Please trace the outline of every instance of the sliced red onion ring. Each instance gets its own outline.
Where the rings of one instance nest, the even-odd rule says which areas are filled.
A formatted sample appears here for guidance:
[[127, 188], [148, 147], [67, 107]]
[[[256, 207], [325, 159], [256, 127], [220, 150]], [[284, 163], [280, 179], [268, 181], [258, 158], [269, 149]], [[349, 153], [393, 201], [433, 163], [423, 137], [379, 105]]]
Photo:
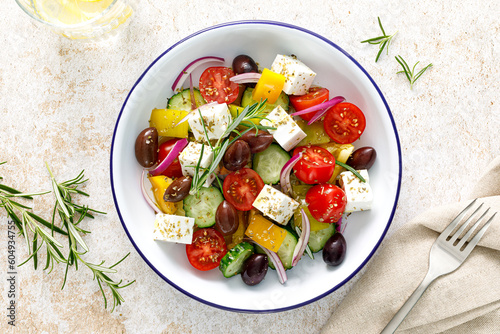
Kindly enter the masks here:
[[294, 250], [292, 264], [292, 266], [296, 266], [303, 254], [308, 243], [310, 234], [311, 227], [310, 226], [310, 222], [304, 210], [301, 207], [302, 225], [302, 233], [299, 238], [298, 242]]
[[172, 86], [172, 90], [175, 92], [182, 87], [182, 85], [188, 76], [199, 66], [205, 63], [212, 62], [224, 63], [224, 58], [211, 56], [206, 56], [208, 57], [202, 57], [197, 59], [193, 61], [184, 68], [178, 76], [174, 82]]
[[153, 177], [159, 175], [169, 167], [172, 162], [176, 159], [181, 151], [187, 146], [188, 142], [189, 141], [185, 138], [178, 140], [174, 145], [171, 150], [165, 158], [165, 159], [158, 164], [156, 168], [150, 171], [150, 173]]
[[283, 167], [280, 174], [280, 182], [281, 188], [283, 193], [287, 194], [291, 194], [291, 190], [292, 190], [290, 182], [290, 175], [291, 171], [294, 166], [302, 157], [302, 152], [299, 152], [299, 153], [293, 156]]
[[192, 76], [191, 72], [189, 75], [190, 91], [191, 106], [191, 110], [195, 110], [197, 107], [195, 98], [194, 93], [194, 89], [192, 77]]
[[262, 75], [260, 73], [250, 72], [249, 73], [245, 73], [239, 74], [234, 76], [229, 79], [231, 81], [239, 84], [250, 83], [257, 83]]
[[329, 101], [327, 102], [331, 103], [327, 108], [323, 109], [321, 109], [318, 111], [316, 113], [310, 120], [308, 123], [308, 125], [310, 125], [315, 122], [323, 116], [329, 109], [335, 105], [344, 101], [345, 100], [344, 97], [340, 96], [338, 96], [333, 98]]
[[141, 175], [140, 186], [141, 184], [141, 190], [144, 198], [148, 204], [156, 213], [160, 213], [161, 211], [151, 199], [145, 187], [144, 181], [146, 172], [144, 169]]
[[344, 234], [345, 229], [347, 225], [347, 222], [343, 222], [342, 217], [336, 222], [337, 226], [336, 231], [341, 233]]
[[333, 106], [338, 103], [340, 103], [336, 101], [339, 99], [345, 100], [345, 98], [341, 96], [337, 96], [328, 101], [319, 104], [296, 112], [291, 114], [293, 116], [297, 116], [305, 114], [323, 109], [326, 109]]
[[274, 266], [278, 275], [279, 280], [281, 284], [284, 284], [287, 280], [287, 276], [286, 271], [279, 257], [276, 252], [271, 251], [265, 247], [261, 246], [250, 238], [244, 238], [244, 240], [257, 245], [264, 251]]

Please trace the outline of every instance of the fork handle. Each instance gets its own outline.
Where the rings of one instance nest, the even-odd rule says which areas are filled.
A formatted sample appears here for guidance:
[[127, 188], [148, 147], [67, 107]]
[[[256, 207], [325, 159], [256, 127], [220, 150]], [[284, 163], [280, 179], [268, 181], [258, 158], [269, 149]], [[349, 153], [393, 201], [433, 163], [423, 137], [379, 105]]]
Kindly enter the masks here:
[[436, 275], [429, 271], [423, 280], [417, 288], [408, 299], [400, 309], [394, 316], [381, 333], [382, 334], [387, 334], [394, 333], [401, 323], [405, 318], [420, 298], [427, 288], [437, 277]]

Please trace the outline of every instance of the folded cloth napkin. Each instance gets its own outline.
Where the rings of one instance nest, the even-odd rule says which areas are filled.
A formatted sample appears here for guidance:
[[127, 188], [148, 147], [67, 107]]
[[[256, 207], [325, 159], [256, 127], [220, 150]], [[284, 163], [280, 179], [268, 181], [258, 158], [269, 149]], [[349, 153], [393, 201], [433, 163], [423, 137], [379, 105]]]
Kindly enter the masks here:
[[[497, 157], [488, 167], [484, 175], [480, 178], [469, 198], [478, 198], [479, 203], [485, 202], [484, 207], [491, 207], [489, 218], [492, 212], [499, 212], [479, 243], [466, 260], [456, 271], [436, 279], [428, 288], [395, 333], [500, 333], [500, 157]], [[399, 229], [385, 242], [365, 272], [344, 300], [335, 311], [321, 333], [380, 333], [417, 287], [423, 279], [428, 269], [430, 249], [437, 237], [451, 221], [471, 200], [458, 203], [454, 203], [426, 211]]]

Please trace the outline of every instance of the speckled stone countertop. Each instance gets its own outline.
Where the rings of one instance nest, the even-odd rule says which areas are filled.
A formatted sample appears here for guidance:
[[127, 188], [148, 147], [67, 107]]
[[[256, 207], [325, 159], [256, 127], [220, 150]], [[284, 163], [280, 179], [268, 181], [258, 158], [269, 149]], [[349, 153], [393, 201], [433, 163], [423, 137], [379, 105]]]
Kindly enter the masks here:
[[[114, 206], [109, 177], [109, 158], [112, 134], [117, 116], [130, 88], [150, 63], [176, 41], [196, 31], [219, 23], [244, 19], [263, 19], [281, 21], [304, 27], [330, 39], [356, 58], [377, 83], [391, 108], [399, 133], [403, 159], [403, 178], [398, 208], [388, 236], [423, 209], [461, 198], [472, 184], [466, 179], [474, 178], [487, 163], [500, 153], [499, 132], [500, 126], [499, 24], [500, 3], [495, 0], [438, 1], [424, 0], [417, 3], [408, 1], [296, 1], [258, 0], [244, 3], [215, 0], [208, 2], [161, 0], [142, 0], [128, 29], [117, 38], [104, 43], [80, 43], [68, 40], [32, 23], [13, 1], [6, 1], [0, 8], [2, 27], [0, 34], [0, 161], [8, 161], [0, 170], [4, 183], [26, 190], [49, 190], [50, 184], [44, 162], [48, 163], [61, 180], [72, 177], [83, 168], [90, 179], [84, 188], [91, 195], [87, 202], [90, 206], [108, 212], [85, 225], [94, 232], [85, 238], [96, 262], [104, 258], [109, 264], [131, 251], [131, 255], [119, 268], [120, 277], [126, 280], [136, 279], [136, 284], [121, 291], [126, 302], [113, 313], [104, 309], [101, 295], [88, 269], [70, 270], [67, 286], [61, 291], [64, 266], [59, 266], [49, 275], [29, 264], [18, 269], [16, 331], [26, 333], [315, 333], [321, 329], [364, 270], [341, 288], [323, 299], [298, 309], [281, 313], [258, 315], [231, 313], [204, 305], [177, 291], [155, 274], [137, 253], [124, 232]], [[0, 333], [14, 331], [7, 323], [7, 219], [4, 211], [0, 211], [0, 307]], [[377, 15], [381, 18], [387, 32], [399, 31], [392, 43], [389, 56], [385, 55], [375, 64], [377, 47], [359, 43], [364, 39], [378, 35]], [[409, 63], [434, 64], [419, 80], [411, 91], [404, 75], [395, 75], [400, 68], [393, 56], [401, 54]], [[50, 212], [51, 199], [42, 197], [33, 202], [38, 212]], [[18, 262], [27, 255], [24, 239], [17, 238]]]

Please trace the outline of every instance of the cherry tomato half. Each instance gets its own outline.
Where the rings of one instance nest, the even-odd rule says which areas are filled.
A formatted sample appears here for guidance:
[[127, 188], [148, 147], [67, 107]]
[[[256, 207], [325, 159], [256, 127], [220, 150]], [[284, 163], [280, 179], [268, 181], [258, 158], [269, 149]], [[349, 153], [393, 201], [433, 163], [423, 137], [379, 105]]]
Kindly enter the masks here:
[[295, 155], [302, 151], [303, 156], [295, 165], [293, 168], [294, 172], [298, 179], [305, 183], [310, 184], [326, 183], [330, 180], [335, 168], [335, 157], [324, 148], [316, 146], [302, 146], [295, 148], [293, 155]]
[[343, 212], [344, 212], [347, 201], [344, 191], [337, 186], [330, 184], [321, 184], [311, 187], [306, 194], [306, 201], [308, 204], [308, 209], [313, 217], [320, 222], [327, 223], [336, 223], [341, 217]]
[[253, 170], [248, 168], [243, 168], [239, 170], [228, 174], [224, 180], [223, 189], [225, 199], [233, 205], [237, 210], [244, 211], [249, 211], [252, 207], [252, 205], [258, 195], [264, 186], [264, 183], [260, 176]]
[[189, 261], [193, 267], [199, 270], [204, 271], [210, 270], [218, 267], [221, 260], [227, 252], [227, 247], [223, 236], [219, 232], [212, 228], [204, 228], [206, 229], [201, 229], [194, 232], [192, 244], [186, 245], [186, 253]]
[[[171, 178], [175, 178], [183, 176], [182, 171], [182, 167], [177, 157], [170, 165], [170, 166], [161, 174]], [[159, 146], [158, 159], [158, 163], [164, 160], [175, 144], [179, 139], [172, 139], [163, 143]]]
[[235, 75], [231, 68], [223, 67], [208, 67], [202, 74], [199, 81], [200, 92], [207, 103], [215, 101], [220, 104], [225, 103], [229, 104], [234, 102], [238, 98], [239, 90], [239, 85], [229, 80], [233, 76]]
[[[299, 111], [304, 109], [309, 108], [329, 100], [329, 90], [325, 88], [319, 87], [311, 87], [305, 95], [301, 95], [297, 96], [293, 95], [289, 96], [290, 102], [296, 111]], [[316, 111], [308, 113], [299, 116], [304, 120], [308, 121], [315, 115]]]
[[340, 103], [334, 106], [327, 111], [324, 121], [324, 128], [329, 137], [336, 142], [342, 144], [350, 144], [359, 138], [365, 129], [366, 123], [365, 117], [362, 111], [358, 107], [353, 104], [344, 102], [345, 103]]

